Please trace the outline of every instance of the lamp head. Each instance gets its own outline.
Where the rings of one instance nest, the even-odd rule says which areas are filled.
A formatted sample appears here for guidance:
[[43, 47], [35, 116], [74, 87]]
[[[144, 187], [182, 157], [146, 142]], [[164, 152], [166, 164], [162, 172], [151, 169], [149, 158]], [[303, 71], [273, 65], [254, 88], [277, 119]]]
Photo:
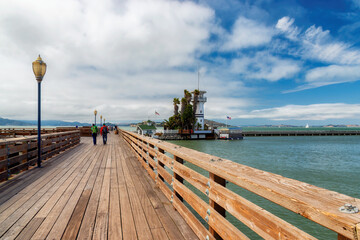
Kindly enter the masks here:
[[40, 56], [40, 54], [38, 57], [32, 64], [33, 71], [37, 81], [40, 82], [41, 82], [46, 72], [46, 70], [47, 66], [45, 62], [43, 62]]
[[97, 110], [95, 110], [94, 113], [94, 115], [97, 115]]

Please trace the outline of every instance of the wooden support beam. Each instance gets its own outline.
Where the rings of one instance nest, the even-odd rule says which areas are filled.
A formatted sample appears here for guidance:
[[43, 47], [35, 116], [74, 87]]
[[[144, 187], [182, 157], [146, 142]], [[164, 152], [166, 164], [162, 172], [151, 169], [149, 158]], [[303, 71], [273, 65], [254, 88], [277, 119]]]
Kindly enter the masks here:
[[[215, 209], [215, 211], [216, 211], [225, 218], [226, 216], [226, 210], [214, 201], [213, 200], [209, 198], [209, 203], [211, 207]], [[226, 187], [226, 180], [210, 172], [209, 173], [209, 178], [222, 186]], [[216, 240], [222, 240], [221, 236], [209, 225], [209, 232], [213, 235]], [[212, 186], [208, 186], [209, 188]]]

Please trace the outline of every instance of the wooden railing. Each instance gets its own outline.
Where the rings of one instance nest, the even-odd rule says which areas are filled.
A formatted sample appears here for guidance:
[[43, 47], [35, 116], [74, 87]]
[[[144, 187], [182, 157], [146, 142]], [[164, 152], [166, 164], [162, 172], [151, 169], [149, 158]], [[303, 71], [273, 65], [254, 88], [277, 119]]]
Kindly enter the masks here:
[[[12, 174], [21, 172], [36, 164], [38, 152], [37, 149], [37, 136], [24, 136], [26, 137], [0, 139], [0, 182], [9, 178]], [[56, 133], [53, 133], [41, 135], [42, 140], [41, 144], [42, 153], [41, 157], [43, 161], [67, 149], [80, 143], [80, 133], [77, 129], [76, 131], [72, 131]]]
[[[360, 213], [348, 214], [340, 212], [339, 208], [347, 203], [359, 207], [360, 199], [353, 198], [342, 194], [324, 189], [302, 182], [271, 173], [259, 170], [224, 159], [190, 149], [136, 134], [131, 132], [122, 131], [122, 135], [151, 177], [177, 210], [189, 224], [200, 239], [250, 239], [225, 218], [225, 212], [229, 213], [264, 239], [316, 239], [316, 238], [244, 198], [226, 187], [227, 181], [256, 194], [296, 213], [337, 233], [339, 239], [355, 239], [360, 240]], [[184, 165], [184, 161], [188, 162], [201, 168], [209, 173], [209, 178]], [[187, 203], [194, 210], [209, 224], [209, 230], [200, 222], [187, 206]], [[201, 191], [210, 201], [205, 201], [189, 188], [189, 184]]]
[[[0, 139], [3, 138], [8, 138], [13, 137], [11, 138], [22, 136], [28, 136], [37, 135], [37, 128], [0, 128]], [[79, 130], [80, 132], [80, 136], [85, 137], [91, 136], [91, 127], [89, 126], [82, 126], [77, 128], [75, 127], [66, 127], [46, 128], [42, 128], [41, 130], [41, 134], [46, 134], [50, 133], [63, 132]]]

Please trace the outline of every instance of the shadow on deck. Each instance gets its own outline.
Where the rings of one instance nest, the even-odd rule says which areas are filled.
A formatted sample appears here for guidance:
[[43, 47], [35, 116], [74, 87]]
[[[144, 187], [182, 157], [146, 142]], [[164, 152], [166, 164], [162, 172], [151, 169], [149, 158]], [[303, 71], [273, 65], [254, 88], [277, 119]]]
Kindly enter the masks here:
[[99, 144], [93, 147], [91, 138], [82, 138], [80, 145], [47, 161], [42, 169], [32, 169], [0, 185], [0, 239], [143, 239], [198, 239], [191, 229], [179, 214], [175, 211], [170, 203], [147, 174], [128, 147], [118, 135], [109, 134], [108, 145], [103, 145], [98, 137]]

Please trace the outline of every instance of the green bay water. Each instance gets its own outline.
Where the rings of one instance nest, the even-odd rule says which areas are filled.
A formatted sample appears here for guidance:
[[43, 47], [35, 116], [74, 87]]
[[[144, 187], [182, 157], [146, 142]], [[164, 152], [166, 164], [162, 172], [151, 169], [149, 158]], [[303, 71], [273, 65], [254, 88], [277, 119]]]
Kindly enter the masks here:
[[[225, 141], [227, 140], [207, 140], [171, 141], [172, 143], [231, 160], [235, 162], [304, 182], [320, 187], [345, 194], [356, 198], [360, 198], [360, 176], [359, 172], [360, 166], [360, 136], [291, 136], [289, 137], [248, 137], [243, 140]], [[235, 192], [267, 210], [319, 239], [336, 239], [337, 235], [329, 230], [273, 203], [247, 191], [231, 183], [227, 183], [227, 187]], [[262, 239], [246, 227], [228, 213], [226, 218], [252, 239]], [[208, 177], [208, 173], [197, 167], [191, 164], [185, 163], [190, 167]], [[205, 195], [196, 190], [186, 182], [187, 185], [206, 201], [208, 200]]]

